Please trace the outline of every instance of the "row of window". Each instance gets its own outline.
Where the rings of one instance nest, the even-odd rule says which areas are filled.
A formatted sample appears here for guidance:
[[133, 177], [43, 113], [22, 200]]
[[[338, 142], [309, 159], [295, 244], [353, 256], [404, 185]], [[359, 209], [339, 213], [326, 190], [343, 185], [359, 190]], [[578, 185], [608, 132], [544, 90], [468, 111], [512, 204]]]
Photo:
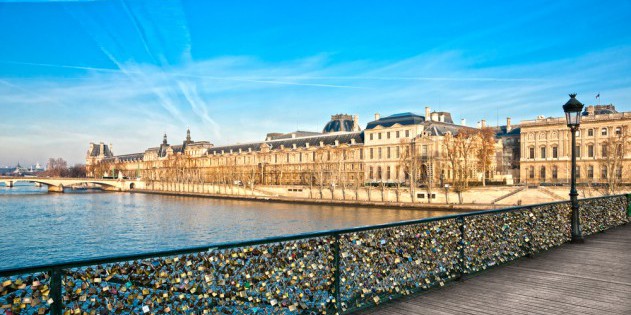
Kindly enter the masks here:
[[[600, 157], [606, 157], [610, 154], [608, 144], [600, 144], [601, 152]], [[587, 153], [587, 157], [592, 158], [594, 157], [595, 145], [591, 144], [586, 145]], [[538, 158], [542, 158], [543, 159], [547, 158], [547, 147], [540, 147], [540, 154]], [[551, 158], [558, 158], [558, 147], [553, 145], [551, 154]], [[528, 157], [531, 159], [535, 159], [535, 150], [534, 146], [529, 148], [529, 153]], [[581, 157], [581, 145], [576, 146], [576, 155], [579, 159]], [[622, 144], [618, 144], [616, 147], [616, 154], [621, 154], [622, 150]]]
[[[547, 158], [547, 147], [540, 147], [540, 153], [539, 158]], [[553, 146], [551, 151], [551, 157], [554, 158], [558, 158], [558, 148], [557, 146]], [[530, 146], [529, 151], [529, 156], [530, 160], [535, 158], [535, 148]]]
[[[544, 165], [539, 168], [539, 179], [547, 179], [547, 169]], [[608, 168], [605, 164], [601, 168], [600, 179], [608, 179]], [[594, 166], [590, 165], [586, 167], [587, 171], [587, 178], [592, 179], [594, 178]], [[558, 179], [558, 170], [557, 166], [552, 166], [550, 179]], [[535, 178], [535, 167], [530, 165], [528, 173], [530, 178], [533, 179]], [[616, 169], [615, 175], [617, 179], [622, 179], [622, 168], [620, 167]], [[577, 165], [576, 170], [576, 177], [577, 179], [581, 178], [581, 167]]]
[[[370, 168], [369, 166], [369, 179], [384, 180], [390, 180], [394, 178], [392, 178], [391, 167], [386, 165], [385, 169], [385, 173], [383, 173], [383, 170], [381, 166], [377, 166], [376, 168], [371, 166]], [[396, 166], [394, 171], [395, 179], [399, 179], [400, 170], [400, 166]], [[374, 172], [376, 169], [376, 173]], [[407, 173], [406, 176], [407, 178]]]
[[[393, 132], [389, 131], [387, 132], [369, 133], [369, 136], [370, 140], [374, 140], [374, 136], [377, 135], [377, 139], [380, 140], [382, 139], [382, 134], [385, 134], [386, 139], [391, 139], [391, 136], [394, 135], [396, 139], [397, 138], [400, 138], [401, 134], [400, 131], [397, 131]], [[408, 138], [410, 137], [410, 130], [406, 129], [407, 130], [404, 130], [405, 137]]]
[[[607, 136], [608, 134], [608, 128], [604, 127], [600, 129], [600, 132], [601, 136]], [[591, 128], [589, 129], [587, 129], [587, 136], [589, 137], [593, 137], [595, 132], [595, 129]], [[621, 127], [617, 127], [614, 129], [615, 135], [621, 135], [622, 133], [622, 129]], [[577, 136], [580, 136], [580, 131], [581, 130], [577, 131]]]

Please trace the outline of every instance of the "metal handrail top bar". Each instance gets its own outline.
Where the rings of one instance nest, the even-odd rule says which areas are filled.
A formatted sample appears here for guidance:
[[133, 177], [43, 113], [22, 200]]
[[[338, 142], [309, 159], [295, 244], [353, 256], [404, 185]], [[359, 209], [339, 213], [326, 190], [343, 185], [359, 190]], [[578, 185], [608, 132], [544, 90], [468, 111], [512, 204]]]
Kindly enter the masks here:
[[[93, 258], [82, 260], [74, 260], [49, 264], [12, 268], [0, 270], [0, 277], [6, 277], [21, 274], [41, 272], [89, 266], [134, 260], [155, 258], [197, 253], [215, 250], [236, 248], [306, 239], [353, 233], [409, 225], [475, 216], [501, 213], [542, 206], [565, 203], [570, 201], [557, 201], [553, 202], [509, 207], [500, 209], [476, 211], [472, 212], [435, 217], [403, 221], [374, 225], [322, 231], [310, 232], [281, 236], [276, 236], [264, 238], [232, 242], [223, 242], [201, 246], [170, 250], [125, 255], [107, 256]], [[619, 194], [615, 195], [585, 198], [580, 200], [590, 200], [626, 196], [626, 194]]]

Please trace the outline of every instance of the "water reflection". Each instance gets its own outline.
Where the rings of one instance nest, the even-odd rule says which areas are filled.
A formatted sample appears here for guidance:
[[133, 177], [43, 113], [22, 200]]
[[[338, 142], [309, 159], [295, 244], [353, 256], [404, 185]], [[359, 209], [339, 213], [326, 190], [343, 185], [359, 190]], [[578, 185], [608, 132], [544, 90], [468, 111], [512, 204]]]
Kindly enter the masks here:
[[375, 208], [257, 202], [140, 194], [116, 193], [86, 193], [46, 194], [46, 188], [22, 184], [14, 188], [0, 187], [0, 228], [3, 236], [0, 240], [0, 268], [38, 264], [108, 255], [124, 254], [204, 245], [217, 242], [232, 241], [375, 224], [450, 214], [442, 211], [398, 210], [384, 210]]

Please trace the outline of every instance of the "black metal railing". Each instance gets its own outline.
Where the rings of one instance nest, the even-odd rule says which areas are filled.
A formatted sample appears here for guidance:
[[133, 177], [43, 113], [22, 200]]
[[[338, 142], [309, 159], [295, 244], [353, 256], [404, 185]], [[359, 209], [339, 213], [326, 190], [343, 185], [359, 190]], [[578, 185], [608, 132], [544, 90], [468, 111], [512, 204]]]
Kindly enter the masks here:
[[[443, 285], [448, 282], [567, 242], [570, 238], [570, 202], [555, 202], [354, 228], [301, 234], [143, 254], [100, 258], [38, 266], [0, 270], [0, 314], [5, 310], [23, 314], [140, 313], [311, 314], [347, 313], [405, 295]], [[585, 234], [595, 233], [630, 221], [627, 210], [631, 202], [630, 196], [619, 195], [580, 200], [582, 225]]]

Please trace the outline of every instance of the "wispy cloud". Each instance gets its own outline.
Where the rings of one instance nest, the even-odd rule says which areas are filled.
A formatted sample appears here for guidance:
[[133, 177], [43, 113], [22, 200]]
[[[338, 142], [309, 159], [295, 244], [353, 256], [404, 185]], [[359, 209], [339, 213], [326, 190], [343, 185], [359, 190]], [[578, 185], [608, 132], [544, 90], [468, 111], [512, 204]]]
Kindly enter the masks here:
[[[81, 161], [88, 141], [114, 142], [117, 153], [137, 152], [159, 143], [163, 131], [167, 131], [173, 143], [183, 140], [186, 127], [191, 127], [195, 139], [221, 144], [261, 140], [267, 132], [300, 129], [320, 130], [331, 114], [342, 112], [359, 114], [363, 123], [370, 120], [374, 112], [389, 114], [402, 111], [422, 112], [424, 106], [452, 112], [455, 119], [465, 118], [472, 123], [483, 118], [494, 123], [496, 118], [512, 116], [514, 120], [529, 119], [539, 114], [557, 116], [568, 92], [577, 92], [584, 102], [591, 103], [593, 95], [600, 91], [603, 101], [624, 105], [631, 101], [631, 77], [611, 77], [611, 70], [631, 71], [631, 61], [620, 57], [631, 53], [631, 48], [621, 47], [572, 59], [536, 64], [481, 68], [439, 55], [427, 54], [390, 64], [352, 63], [330, 63], [325, 59], [315, 63], [310, 59], [271, 63], [247, 57], [226, 57], [168, 67], [120, 63], [118, 70], [86, 69], [86, 77], [55, 82], [45, 79], [1, 79], [0, 84], [0, 103], [10, 120], [4, 122], [0, 143], [10, 143], [13, 150], [0, 152], [0, 161], [13, 160], [21, 156], [33, 156], [40, 161], [56, 150], [72, 161]], [[340, 84], [362, 89], [337, 89]], [[275, 81], [293, 84], [270, 84]], [[46, 104], [67, 106], [42, 106]]]
[[[116, 153], [138, 152], [161, 142], [162, 132], [167, 132], [172, 143], [182, 141], [189, 126], [194, 138], [220, 144], [260, 140], [269, 132], [285, 132], [298, 129], [320, 131], [330, 115], [342, 112], [359, 114], [362, 125], [370, 121], [375, 111], [385, 115], [405, 111], [423, 112], [425, 106], [452, 112], [456, 121], [463, 117], [472, 124], [481, 119], [492, 122], [509, 115], [516, 121], [542, 115], [557, 116], [568, 92], [578, 92], [581, 100], [588, 104], [599, 91], [602, 101], [625, 105], [631, 102], [631, 78], [623, 73], [631, 73], [631, 46], [611, 47], [584, 55], [538, 62], [506, 65], [486, 65], [487, 56], [457, 49], [480, 39], [510, 33], [509, 29], [520, 28], [560, 8], [554, 5], [522, 15], [504, 24], [488, 24], [487, 28], [463, 32], [461, 36], [450, 37], [439, 46], [414, 56], [389, 60], [345, 60], [323, 53], [308, 57], [273, 62], [257, 56], [228, 56], [195, 60], [191, 53], [193, 48], [187, 18], [179, 0], [166, 0], [157, 5], [144, 5], [138, 2], [103, 2], [98, 5], [61, 5], [89, 43], [98, 46], [100, 65], [44, 62], [17, 62], [13, 60], [0, 60], [0, 65], [65, 69], [72, 70], [73, 76], [43, 77], [0, 77], [0, 111], [5, 119], [0, 120], [0, 143], [12, 150], [0, 150], [0, 164], [14, 163], [17, 159], [43, 162], [49, 156], [64, 156], [72, 162], [82, 162], [89, 141], [114, 142]], [[534, 44], [519, 51], [525, 54], [541, 48]], [[465, 25], [473, 21], [458, 21]], [[112, 24], [111, 17], [118, 17]]]

